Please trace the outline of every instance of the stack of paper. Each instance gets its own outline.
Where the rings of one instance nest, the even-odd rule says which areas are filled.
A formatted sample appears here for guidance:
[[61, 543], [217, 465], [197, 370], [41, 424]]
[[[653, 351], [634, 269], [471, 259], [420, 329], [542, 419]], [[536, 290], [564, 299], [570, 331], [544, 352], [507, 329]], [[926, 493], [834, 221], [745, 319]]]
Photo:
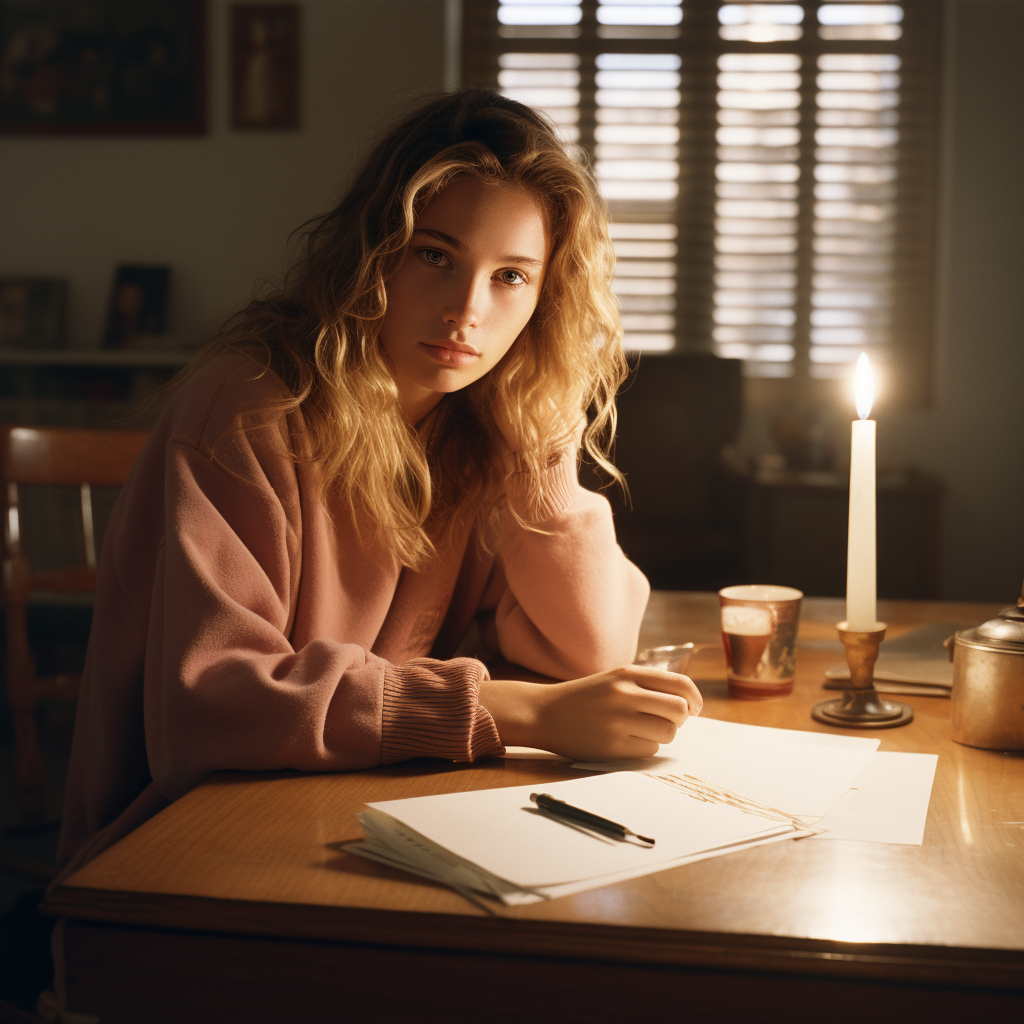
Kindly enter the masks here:
[[[766, 728], [698, 718], [689, 720], [657, 757], [632, 761], [578, 763], [575, 767], [596, 771], [593, 777], [550, 784], [466, 792], [375, 803], [358, 816], [368, 839], [345, 846], [350, 852], [442, 882], [462, 891], [478, 891], [509, 904], [531, 903], [778, 840], [816, 835], [893, 842], [921, 843], [935, 759], [932, 755], [890, 754], [876, 763], [878, 739]], [[655, 847], [612, 839], [543, 814], [530, 802], [530, 794], [538, 789], [656, 839]]]
[[[371, 803], [358, 817], [368, 839], [344, 847], [353, 853], [429, 877], [460, 889], [469, 889], [493, 896], [508, 904], [524, 904], [576, 892], [739, 849], [804, 833], [793, 822], [758, 816], [722, 803], [701, 802], [642, 773], [615, 773], [533, 787], [513, 787]], [[530, 801], [530, 793], [539, 790], [656, 839], [655, 847], [612, 839], [543, 814]]]

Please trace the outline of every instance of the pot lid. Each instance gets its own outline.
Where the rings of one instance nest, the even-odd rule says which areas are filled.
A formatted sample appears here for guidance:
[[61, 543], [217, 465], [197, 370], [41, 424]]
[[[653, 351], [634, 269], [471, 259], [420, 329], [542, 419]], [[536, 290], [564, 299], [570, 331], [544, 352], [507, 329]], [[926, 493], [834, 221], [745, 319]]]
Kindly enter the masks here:
[[980, 639], [999, 641], [1002, 644], [1019, 645], [1024, 650], [1024, 588], [1022, 593], [1016, 605], [1003, 609], [998, 616], [984, 623], [972, 632]]

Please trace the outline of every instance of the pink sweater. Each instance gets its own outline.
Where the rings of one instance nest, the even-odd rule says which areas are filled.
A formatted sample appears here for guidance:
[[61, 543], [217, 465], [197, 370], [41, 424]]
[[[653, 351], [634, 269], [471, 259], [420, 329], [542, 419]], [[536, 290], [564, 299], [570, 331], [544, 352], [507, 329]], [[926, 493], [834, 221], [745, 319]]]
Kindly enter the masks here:
[[[254, 435], [228, 434], [236, 413], [258, 392], [273, 393], [283, 385], [270, 374], [253, 383], [253, 364], [225, 354], [201, 369], [169, 402], [120, 496], [103, 545], [97, 599], [76, 721], [58, 862], [70, 873], [218, 769], [330, 771], [360, 769], [423, 755], [462, 761], [503, 752], [495, 725], [477, 695], [487, 671], [481, 660], [452, 656], [475, 618], [495, 655], [554, 678], [573, 678], [631, 662], [649, 590], [646, 580], [617, 547], [607, 500], [580, 487], [569, 457], [548, 472], [544, 534], [523, 530], [508, 516], [495, 555], [481, 553], [467, 523], [454, 545], [425, 572], [401, 571], [385, 553], [359, 542], [351, 518], [338, 507], [330, 516], [318, 501], [317, 467], [288, 460]], [[302, 431], [301, 415], [280, 424], [278, 438]], [[508, 498], [516, 503], [514, 476]]]

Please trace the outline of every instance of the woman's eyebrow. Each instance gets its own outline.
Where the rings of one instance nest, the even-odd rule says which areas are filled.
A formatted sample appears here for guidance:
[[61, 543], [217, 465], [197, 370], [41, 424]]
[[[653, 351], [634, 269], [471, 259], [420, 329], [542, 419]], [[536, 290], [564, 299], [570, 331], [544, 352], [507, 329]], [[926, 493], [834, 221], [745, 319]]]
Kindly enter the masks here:
[[457, 238], [439, 230], [418, 227], [414, 229], [414, 233], [424, 234], [435, 238], [446, 243], [459, 252], [464, 251], [464, 246]]
[[[465, 252], [465, 247], [458, 239], [442, 231], [434, 229], [418, 227], [414, 229], [414, 233], [424, 234], [444, 242], [458, 252]], [[543, 261], [534, 257], [522, 255], [508, 255], [500, 257], [501, 262], [525, 264], [539, 267], [543, 265]]]

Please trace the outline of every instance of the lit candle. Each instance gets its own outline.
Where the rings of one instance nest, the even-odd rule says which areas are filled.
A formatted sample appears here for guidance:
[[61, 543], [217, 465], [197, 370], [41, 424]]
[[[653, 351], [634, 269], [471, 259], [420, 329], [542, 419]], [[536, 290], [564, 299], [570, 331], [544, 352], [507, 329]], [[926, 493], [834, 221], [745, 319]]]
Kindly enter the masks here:
[[855, 379], [856, 405], [859, 419], [853, 422], [851, 458], [846, 614], [848, 630], [861, 632], [874, 631], [877, 617], [876, 598], [876, 469], [875, 464], [876, 422], [868, 418], [873, 401], [873, 378], [867, 355], [861, 352], [856, 368]]

